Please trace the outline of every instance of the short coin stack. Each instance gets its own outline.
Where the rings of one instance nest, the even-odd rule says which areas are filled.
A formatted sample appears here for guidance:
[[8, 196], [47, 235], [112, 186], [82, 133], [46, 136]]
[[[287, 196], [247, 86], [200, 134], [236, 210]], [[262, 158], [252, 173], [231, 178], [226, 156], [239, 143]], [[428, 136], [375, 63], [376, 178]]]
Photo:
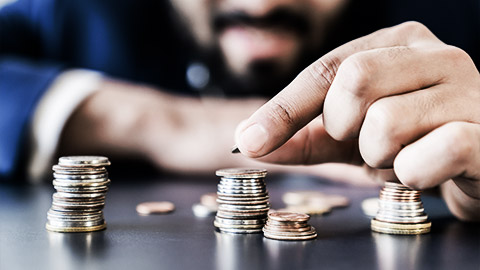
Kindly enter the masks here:
[[377, 232], [391, 234], [413, 235], [427, 233], [430, 231], [431, 226], [431, 222], [428, 222], [428, 217], [425, 213], [421, 199], [421, 192], [410, 189], [402, 184], [391, 182], [386, 182], [380, 193], [379, 206], [379, 210], [375, 217], [371, 222], [371, 229]]
[[108, 158], [99, 156], [69, 156], [59, 158], [59, 164], [53, 166], [54, 174], [53, 184], [57, 192], [53, 194], [53, 199], [51, 207], [47, 214], [47, 221], [46, 226], [47, 230], [59, 232], [88, 232], [101, 230], [106, 228], [102, 210], [104, 206], [106, 194], [110, 183], [105, 166], [111, 165]]
[[218, 228], [220, 232], [245, 234], [250, 233], [261, 233], [267, 217], [267, 214], [270, 208], [269, 198], [264, 179], [268, 171], [261, 169], [224, 169], [216, 171], [216, 175], [221, 177], [221, 181], [218, 185], [217, 194], [218, 210], [215, 218], [214, 225]]
[[307, 214], [290, 212], [272, 212], [268, 214], [268, 219], [266, 224], [263, 229], [264, 235], [265, 237], [278, 240], [308, 240], [315, 239], [317, 235], [315, 228], [307, 223], [310, 217]]

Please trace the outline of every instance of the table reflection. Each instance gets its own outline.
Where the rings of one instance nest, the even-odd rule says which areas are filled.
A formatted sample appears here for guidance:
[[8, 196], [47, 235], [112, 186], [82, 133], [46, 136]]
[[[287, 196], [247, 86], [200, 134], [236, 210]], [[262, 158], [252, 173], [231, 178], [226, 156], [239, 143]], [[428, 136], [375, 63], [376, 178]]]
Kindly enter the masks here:
[[285, 262], [286, 261], [294, 267], [303, 266], [307, 261], [307, 247], [317, 240], [309, 241], [281, 241], [264, 238], [262, 234], [232, 234], [215, 232], [216, 242], [216, 269], [221, 270], [234, 270], [247, 269], [244, 267], [254, 265], [258, 269], [285, 269]]
[[429, 254], [425, 254], [430, 238], [430, 234], [422, 235], [392, 235], [372, 232], [376, 248], [378, 268], [387, 270], [402, 269], [420, 269], [422, 258]]
[[61, 233], [48, 231], [48, 239], [50, 247], [50, 261], [53, 269], [68, 269], [72, 265], [79, 265], [88, 266], [91, 262], [103, 257], [107, 245], [104, 231], [81, 233]]

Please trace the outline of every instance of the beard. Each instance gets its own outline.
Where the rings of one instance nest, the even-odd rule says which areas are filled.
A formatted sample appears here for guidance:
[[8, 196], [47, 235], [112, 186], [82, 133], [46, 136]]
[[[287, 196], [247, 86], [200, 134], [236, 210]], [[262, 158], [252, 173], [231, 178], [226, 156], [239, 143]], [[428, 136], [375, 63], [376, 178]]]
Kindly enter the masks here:
[[312, 53], [305, 54], [297, 58], [294, 62], [287, 66], [279, 64], [276, 60], [258, 60], [250, 63], [242, 74], [237, 74], [233, 72], [222, 58], [217, 57], [217, 62], [213, 66], [212, 75], [213, 83], [223, 92], [225, 96], [231, 96], [235, 97], [244, 96], [252, 97], [254, 96], [271, 98], [285, 87], [310, 63], [317, 57]]

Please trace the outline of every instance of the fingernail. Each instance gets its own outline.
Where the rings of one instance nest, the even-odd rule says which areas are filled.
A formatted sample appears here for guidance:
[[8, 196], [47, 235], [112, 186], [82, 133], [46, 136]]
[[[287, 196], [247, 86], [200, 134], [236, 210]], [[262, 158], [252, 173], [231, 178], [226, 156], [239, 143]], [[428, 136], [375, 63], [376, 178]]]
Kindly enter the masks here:
[[268, 135], [266, 131], [262, 126], [258, 124], [254, 124], [241, 133], [240, 138], [240, 142], [243, 147], [244, 148], [249, 152], [255, 153], [261, 150], [264, 146], [266, 144]]

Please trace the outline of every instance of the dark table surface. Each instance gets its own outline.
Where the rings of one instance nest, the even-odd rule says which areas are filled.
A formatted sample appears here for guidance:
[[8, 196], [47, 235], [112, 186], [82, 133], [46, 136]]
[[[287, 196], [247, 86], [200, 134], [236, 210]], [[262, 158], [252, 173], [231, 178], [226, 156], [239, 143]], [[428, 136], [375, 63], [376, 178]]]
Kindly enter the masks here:
[[[317, 240], [292, 242], [266, 239], [261, 234], [249, 235], [234, 235], [217, 233], [214, 229], [213, 217], [201, 218], [194, 216], [191, 208], [204, 193], [216, 191], [217, 177], [175, 176], [135, 177], [120, 175], [113, 175], [104, 213], [108, 226], [107, 230], [90, 233], [60, 233], [48, 232], [45, 228], [46, 216], [54, 190], [51, 184], [32, 186], [0, 185], [0, 269], [223, 269], [432, 269], [480, 269], [480, 224], [460, 222], [450, 215], [443, 201], [435, 197], [423, 195], [423, 203], [432, 223], [432, 233], [418, 236], [395, 236], [370, 232], [369, 219], [361, 211], [361, 201], [366, 198], [378, 196], [378, 189], [342, 185], [298, 175], [279, 175], [266, 177], [273, 208], [282, 208], [281, 196], [284, 192], [294, 190], [319, 190], [327, 193], [342, 194], [350, 198], [352, 203], [349, 207], [335, 210], [328, 215], [311, 218], [310, 223], [318, 230]], [[139, 202], [166, 200], [174, 202], [177, 208], [171, 215], [139, 216], [134, 209]]]

